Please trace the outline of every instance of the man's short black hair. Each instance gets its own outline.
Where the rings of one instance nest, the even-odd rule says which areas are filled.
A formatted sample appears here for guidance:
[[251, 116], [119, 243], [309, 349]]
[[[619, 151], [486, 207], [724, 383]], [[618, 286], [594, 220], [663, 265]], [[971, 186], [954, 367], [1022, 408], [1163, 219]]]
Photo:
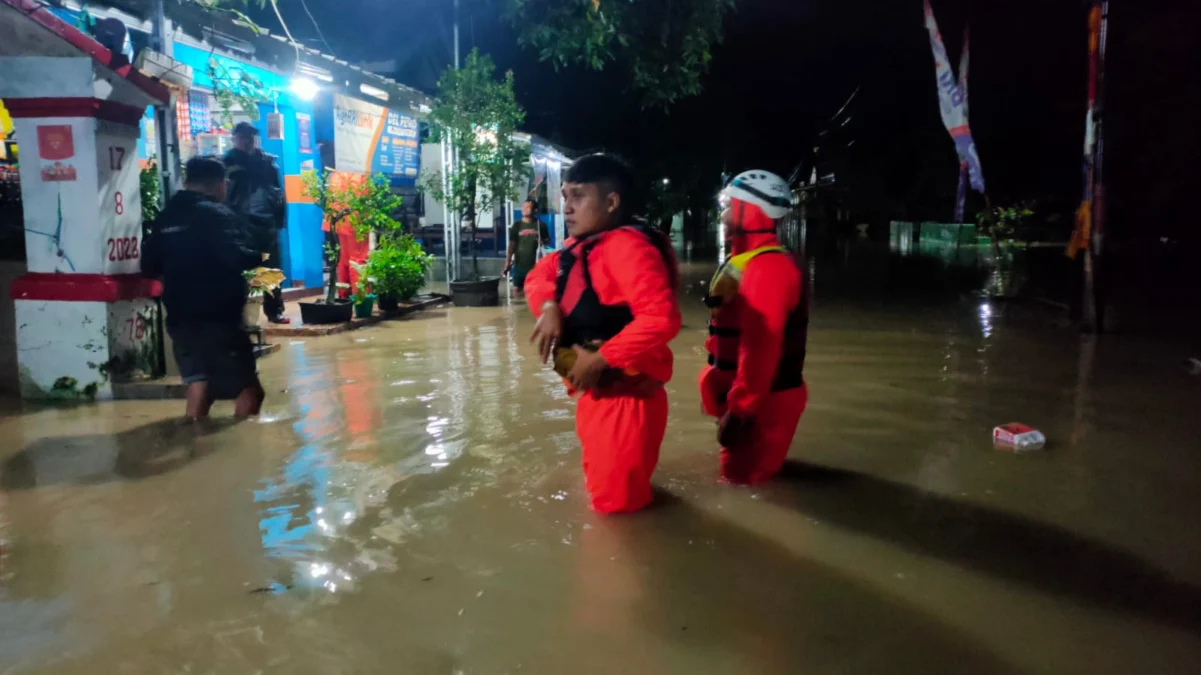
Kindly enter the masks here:
[[628, 207], [634, 182], [633, 172], [626, 162], [615, 156], [603, 153], [598, 153], [585, 156], [573, 161], [563, 179], [565, 183], [598, 184], [604, 193], [616, 193], [622, 197], [623, 206]]
[[247, 136], [257, 136], [259, 133], [258, 129], [251, 123], [243, 121], [237, 124], [231, 133], [236, 136], [244, 135]]
[[199, 186], [211, 186], [224, 182], [226, 177], [224, 165], [220, 159], [210, 156], [200, 156], [189, 160], [185, 166], [185, 184]]

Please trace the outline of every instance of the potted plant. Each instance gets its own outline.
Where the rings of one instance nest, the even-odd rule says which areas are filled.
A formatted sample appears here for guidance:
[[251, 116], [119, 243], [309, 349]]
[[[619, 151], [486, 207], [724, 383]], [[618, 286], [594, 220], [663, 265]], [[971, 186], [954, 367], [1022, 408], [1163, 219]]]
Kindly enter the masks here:
[[245, 328], [255, 328], [259, 326], [264, 293], [273, 291], [279, 287], [285, 277], [281, 270], [272, 268], [259, 267], [252, 270], [245, 271], [243, 275], [247, 282], [248, 292], [247, 299], [243, 312], [243, 323]]
[[371, 279], [380, 310], [386, 312], [398, 310], [399, 303], [410, 300], [423, 285], [433, 260], [411, 236], [404, 234], [381, 237], [376, 249], [368, 256], [365, 272]]
[[457, 270], [458, 278], [451, 281], [450, 288], [455, 305], [464, 306], [493, 306], [499, 304], [499, 277], [482, 277], [479, 272], [477, 231], [480, 209], [516, 197], [518, 179], [524, 176], [529, 159], [529, 147], [514, 139], [514, 134], [526, 115], [515, 100], [512, 71], [499, 80], [494, 76], [495, 67], [491, 59], [473, 50], [466, 59], [462, 69], [449, 69], [438, 82], [438, 103], [429, 115], [432, 142], [448, 142], [456, 161], [448, 176], [439, 171], [427, 171], [422, 175], [421, 187], [448, 208], [456, 222], [466, 222], [470, 229], [472, 244], [472, 267], [469, 275]]
[[353, 262], [349, 263], [356, 273], [358, 280], [353, 289], [352, 298], [355, 318], [362, 319], [371, 318], [377, 296], [372, 291], [375, 281], [366, 272], [367, 264]]
[[355, 307], [351, 301], [338, 298], [338, 288], [349, 288], [349, 280], [338, 281], [336, 271], [340, 255], [339, 232], [351, 232], [358, 241], [364, 241], [374, 229], [386, 233], [400, 231], [401, 225], [391, 216], [401, 205], [401, 197], [392, 194], [389, 180], [381, 174], [359, 180], [356, 176], [323, 170], [302, 173], [305, 194], [321, 209], [329, 230], [324, 251], [331, 268], [325, 299], [309, 303], [299, 302], [303, 324], [345, 323], [351, 320]]

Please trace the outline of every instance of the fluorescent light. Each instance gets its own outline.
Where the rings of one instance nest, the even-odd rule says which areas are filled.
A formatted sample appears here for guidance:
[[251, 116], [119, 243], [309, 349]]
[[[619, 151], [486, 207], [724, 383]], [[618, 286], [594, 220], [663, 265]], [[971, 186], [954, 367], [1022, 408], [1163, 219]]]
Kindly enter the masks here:
[[310, 79], [306, 78], [295, 78], [290, 85], [290, 91], [302, 100], [309, 101], [313, 100], [318, 92], [318, 85]]
[[367, 84], [361, 83], [359, 88], [361, 93], [381, 100], [386, 102], [390, 99], [388, 93], [383, 90]]

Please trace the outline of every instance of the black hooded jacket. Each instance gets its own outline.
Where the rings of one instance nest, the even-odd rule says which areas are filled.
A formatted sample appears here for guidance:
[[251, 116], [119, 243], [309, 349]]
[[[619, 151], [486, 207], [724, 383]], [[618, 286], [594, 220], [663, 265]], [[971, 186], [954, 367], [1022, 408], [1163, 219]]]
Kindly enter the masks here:
[[142, 267], [143, 275], [163, 280], [163, 298], [169, 326], [194, 322], [240, 323], [247, 296], [247, 287], [243, 272], [261, 265], [261, 255], [249, 237], [245, 223], [227, 207], [198, 192], [183, 190], [173, 196], [155, 222], [154, 230], [147, 235], [143, 244]]

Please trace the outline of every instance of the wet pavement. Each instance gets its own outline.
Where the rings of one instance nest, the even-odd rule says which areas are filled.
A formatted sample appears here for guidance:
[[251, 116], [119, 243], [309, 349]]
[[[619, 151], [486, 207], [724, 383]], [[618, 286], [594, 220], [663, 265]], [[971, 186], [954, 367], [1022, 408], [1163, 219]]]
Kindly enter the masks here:
[[[577, 673], [1201, 673], [1200, 381], [1183, 374], [1175, 354], [1127, 337], [1087, 343], [1027, 308], [964, 299], [959, 303], [884, 305], [817, 297], [807, 371], [812, 396], [785, 476], [766, 488], [738, 489], [717, 485], [713, 422], [701, 417], [694, 381], [703, 361], [704, 317], [694, 270], [670, 393], [672, 414], [657, 476], [659, 507], [634, 517], [602, 518], [588, 511], [573, 430], [572, 407], [556, 377], [536, 362], [526, 341], [533, 324], [525, 307], [435, 310], [352, 333], [286, 344], [261, 366], [269, 397], [263, 420], [197, 430], [176, 424], [181, 402], [126, 402], [5, 413], [0, 432], [0, 673], [426, 674]], [[990, 428], [1012, 420], [1036, 425], [1051, 439], [1046, 452], [1019, 456], [992, 450]]]

